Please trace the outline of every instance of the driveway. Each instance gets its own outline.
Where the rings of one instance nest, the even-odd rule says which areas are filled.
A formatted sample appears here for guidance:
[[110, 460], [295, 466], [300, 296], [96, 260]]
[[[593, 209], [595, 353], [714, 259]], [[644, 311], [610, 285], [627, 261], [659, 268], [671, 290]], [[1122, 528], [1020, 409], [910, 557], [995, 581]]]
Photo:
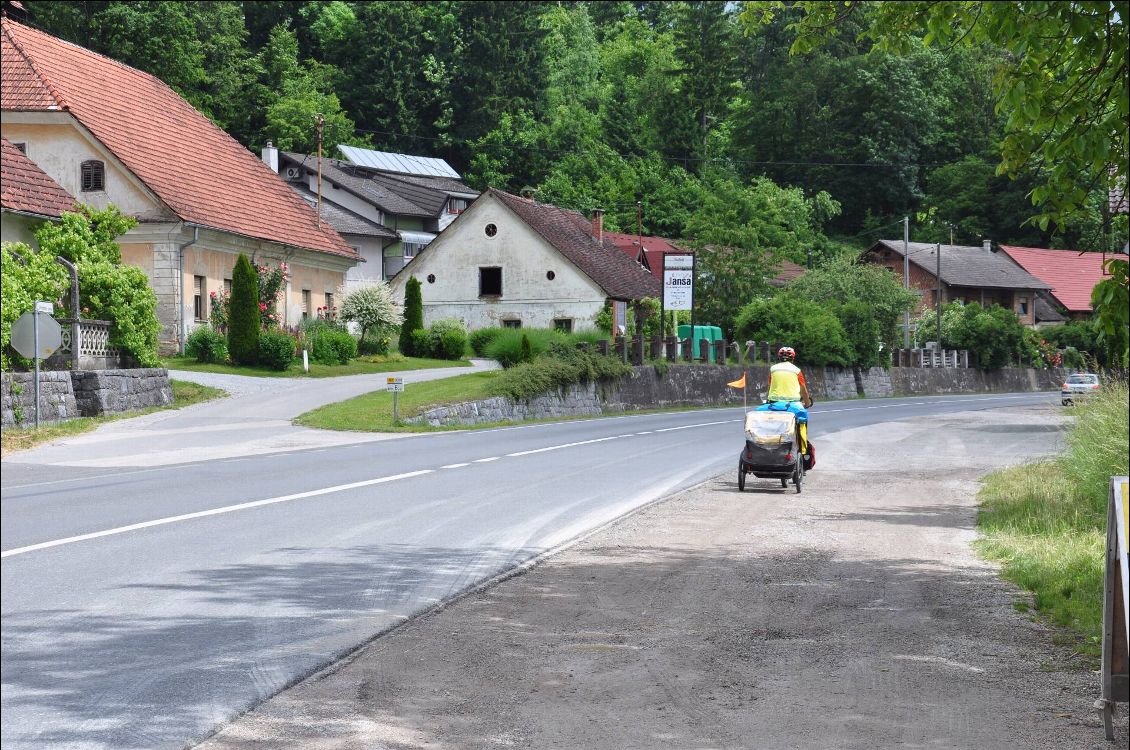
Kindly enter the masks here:
[[292, 425], [294, 418], [315, 408], [386, 388], [386, 376], [394, 374], [410, 384], [498, 368], [496, 361], [472, 359], [472, 367], [442, 368], [326, 378], [270, 378], [170, 370], [169, 377], [227, 390], [230, 396], [176, 410], [164, 411], [108, 423], [93, 432], [61, 440], [4, 458], [5, 465], [33, 464], [97, 468], [159, 466], [400, 438], [406, 435], [326, 431]]

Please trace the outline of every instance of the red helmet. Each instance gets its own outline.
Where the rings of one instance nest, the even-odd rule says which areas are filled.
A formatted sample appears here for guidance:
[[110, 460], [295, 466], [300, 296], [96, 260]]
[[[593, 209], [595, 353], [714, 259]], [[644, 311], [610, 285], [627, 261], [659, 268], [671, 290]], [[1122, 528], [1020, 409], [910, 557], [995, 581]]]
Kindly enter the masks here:
[[785, 346], [778, 349], [778, 358], [783, 361], [786, 360], [791, 361], [795, 360], [796, 354], [795, 350], [791, 347]]

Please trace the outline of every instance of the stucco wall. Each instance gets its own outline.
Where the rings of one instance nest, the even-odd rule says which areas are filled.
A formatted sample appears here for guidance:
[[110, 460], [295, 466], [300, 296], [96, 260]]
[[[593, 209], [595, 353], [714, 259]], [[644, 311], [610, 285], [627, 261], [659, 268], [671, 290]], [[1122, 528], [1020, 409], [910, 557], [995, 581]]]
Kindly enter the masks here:
[[378, 281], [383, 280], [383, 254], [381, 238], [349, 234], [343, 236], [347, 243], [357, 248], [365, 262], [360, 263], [347, 270], [345, 277], [345, 284], [347, 293], [354, 288]]
[[[26, 156], [50, 176], [65, 190], [81, 202], [102, 209], [113, 203], [126, 215], [154, 214], [160, 205], [135, 184], [117, 164], [116, 160], [90, 142], [71, 124], [37, 124], [13, 122], [4, 122], [0, 131], [8, 141], [26, 143]], [[105, 168], [105, 191], [81, 192], [81, 163], [87, 160], [103, 161]]]
[[[420, 280], [426, 326], [440, 318], [461, 318], [470, 330], [502, 325], [504, 320], [519, 320], [523, 327], [552, 328], [555, 317], [572, 319], [574, 330], [590, 329], [605, 300], [604, 292], [590, 279], [579, 271], [555, 249], [498, 201], [488, 196], [479, 200], [430, 245], [417, 259], [391, 282], [395, 296], [403, 300], [406, 278], [413, 276]], [[502, 295], [497, 298], [480, 298], [479, 293], [479, 269], [483, 267], [500, 267], [502, 271]], [[497, 234], [490, 238], [484, 232], [488, 223], [497, 226]], [[429, 275], [434, 275], [435, 281], [428, 282]], [[553, 271], [552, 281], [546, 276]]]
[[24, 243], [33, 248], [39, 247], [34, 235], [34, 229], [41, 224], [43, 220], [4, 211], [0, 223], [0, 242]]

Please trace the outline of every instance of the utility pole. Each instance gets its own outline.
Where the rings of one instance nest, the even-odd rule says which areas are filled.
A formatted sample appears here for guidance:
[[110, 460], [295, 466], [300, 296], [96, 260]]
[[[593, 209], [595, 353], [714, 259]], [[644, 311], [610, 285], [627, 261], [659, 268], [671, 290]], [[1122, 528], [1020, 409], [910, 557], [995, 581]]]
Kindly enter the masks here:
[[318, 190], [316, 208], [317, 206], [317, 226], [320, 227], [321, 223], [322, 183], [322, 159], [323, 145], [324, 123], [324, 115], [318, 112], [315, 117], [317, 126], [317, 142], [318, 146], [317, 163], [317, 171], [318, 175], [317, 180]]
[[941, 245], [939, 242], [936, 247], [936, 275], [937, 279], [936, 296], [936, 309], [937, 341], [938, 349], [942, 349], [942, 305], [941, 301], [942, 293], [941, 264]]
[[[904, 220], [904, 288], [909, 291], [910, 286], [909, 275], [909, 217], [905, 215]], [[910, 349], [910, 310], [906, 309], [904, 317], [904, 349]]]

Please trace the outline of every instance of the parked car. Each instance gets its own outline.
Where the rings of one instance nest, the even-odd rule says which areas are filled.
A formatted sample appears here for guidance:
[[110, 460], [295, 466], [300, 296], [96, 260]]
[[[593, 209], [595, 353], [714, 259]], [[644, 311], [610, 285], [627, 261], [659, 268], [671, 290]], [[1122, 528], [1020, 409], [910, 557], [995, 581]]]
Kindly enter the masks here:
[[1076, 373], [1068, 376], [1061, 388], [1061, 402], [1064, 406], [1073, 404], [1075, 400], [1097, 394], [1100, 388], [1099, 375], [1091, 373]]

